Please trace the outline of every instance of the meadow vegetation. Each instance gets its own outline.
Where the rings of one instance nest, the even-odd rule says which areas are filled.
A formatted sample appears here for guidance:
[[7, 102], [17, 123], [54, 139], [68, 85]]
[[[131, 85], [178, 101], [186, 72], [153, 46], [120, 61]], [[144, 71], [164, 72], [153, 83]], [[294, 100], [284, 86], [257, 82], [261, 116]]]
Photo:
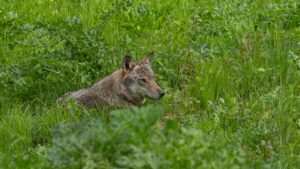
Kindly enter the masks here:
[[[8, 169], [45, 168], [83, 168], [87, 169], [100, 168], [183, 169], [206, 168], [300, 168], [300, 2], [296, 0], [160, 0], [64, 0], [32, 0], [28, 1], [13, 0], [0, 2], [0, 168]], [[165, 96], [160, 101], [147, 101], [145, 105], [139, 108], [133, 108], [109, 112], [105, 110], [86, 110], [71, 103], [72, 110], [66, 109], [56, 103], [57, 99], [66, 92], [89, 86], [121, 66], [124, 55], [129, 54], [137, 61], [153, 50], [157, 54], [152, 64], [158, 82], [165, 92]]]

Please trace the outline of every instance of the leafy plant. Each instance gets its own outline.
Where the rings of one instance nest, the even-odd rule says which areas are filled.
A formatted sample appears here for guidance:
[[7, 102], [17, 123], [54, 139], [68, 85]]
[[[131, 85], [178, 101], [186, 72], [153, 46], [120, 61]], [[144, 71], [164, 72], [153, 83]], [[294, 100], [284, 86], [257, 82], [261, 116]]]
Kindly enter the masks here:
[[159, 168], [217, 168], [224, 167], [228, 168], [237, 167], [247, 167], [250, 163], [246, 156], [246, 151], [238, 144], [218, 144], [218, 138], [206, 134], [201, 130], [189, 127], [180, 127], [176, 121], [171, 120], [162, 125], [158, 122], [161, 116], [161, 110], [152, 106], [148, 106], [140, 109], [136, 108], [111, 112], [111, 119], [109, 124], [99, 119], [85, 124], [81, 122], [68, 125], [58, 125], [54, 130], [52, 147], [49, 150], [48, 157], [51, 165], [55, 168], [150, 168], [154, 169]]

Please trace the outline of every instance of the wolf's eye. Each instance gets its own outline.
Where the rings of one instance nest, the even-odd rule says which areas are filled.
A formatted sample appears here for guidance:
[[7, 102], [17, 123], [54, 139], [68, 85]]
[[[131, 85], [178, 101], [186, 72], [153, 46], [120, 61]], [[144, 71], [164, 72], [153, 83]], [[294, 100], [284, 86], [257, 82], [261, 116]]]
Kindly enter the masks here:
[[146, 82], [146, 79], [145, 78], [141, 78], [138, 80], [144, 83]]

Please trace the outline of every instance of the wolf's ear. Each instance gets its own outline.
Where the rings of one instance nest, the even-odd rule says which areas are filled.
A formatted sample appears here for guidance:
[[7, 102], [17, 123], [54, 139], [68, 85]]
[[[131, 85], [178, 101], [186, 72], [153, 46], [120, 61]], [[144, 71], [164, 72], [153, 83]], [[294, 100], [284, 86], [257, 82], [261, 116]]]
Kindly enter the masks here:
[[155, 55], [155, 53], [153, 52], [149, 53], [142, 61], [142, 63], [147, 64], [151, 64], [152, 61]]
[[123, 68], [126, 72], [129, 71], [133, 70], [134, 66], [134, 63], [132, 61], [131, 56], [127, 55], [124, 57], [123, 64]]

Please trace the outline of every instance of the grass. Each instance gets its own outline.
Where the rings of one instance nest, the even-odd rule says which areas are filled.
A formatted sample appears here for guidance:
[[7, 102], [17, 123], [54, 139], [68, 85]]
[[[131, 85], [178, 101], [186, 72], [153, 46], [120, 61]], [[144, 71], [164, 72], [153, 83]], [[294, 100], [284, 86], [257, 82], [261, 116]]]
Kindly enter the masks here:
[[[275, 0], [239, 1], [235, 0], [229, 1], [208, 0], [200, 1], [161, 0], [151, 1], [134, 0], [116, 1], [99, 1], [95, 0], [79, 1], [35, 0], [25, 1], [0, 1], [0, 168], [166, 168], [300, 168], [300, 74], [299, 70], [300, 42], [300, 4], [297, 0], [281, 1]], [[166, 93], [163, 99], [157, 102], [147, 101], [143, 109], [116, 111], [116, 118], [111, 118], [107, 111], [84, 110], [73, 106], [74, 111], [70, 112], [56, 104], [56, 99], [66, 92], [88, 86], [120, 67], [124, 54], [130, 54], [136, 59], [140, 59], [152, 50], [157, 53], [153, 65], [159, 83]], [[69, 146], [70, 150], [69, 155], [64, 155], [59, 146]], [[77, 159], [78, 163], [67, 164], [73, 159]], [[104, 124], [115, 124], [114, 129]], [[120, 131], [127, 133], [126, 137], [119, 134]], [[144, 122], [147, 118], [152, 119], [151, 123]], [[135, 116], [126, 116], [121, 114], [131, 114]], [[102, 128], [96, 125], [100, 121]], [[103, 138], [96, 134], [103, 133]], [[83, 157], [81, 151], [87, 152]], [[114, 138], [121, 140], [115, 143]]]

